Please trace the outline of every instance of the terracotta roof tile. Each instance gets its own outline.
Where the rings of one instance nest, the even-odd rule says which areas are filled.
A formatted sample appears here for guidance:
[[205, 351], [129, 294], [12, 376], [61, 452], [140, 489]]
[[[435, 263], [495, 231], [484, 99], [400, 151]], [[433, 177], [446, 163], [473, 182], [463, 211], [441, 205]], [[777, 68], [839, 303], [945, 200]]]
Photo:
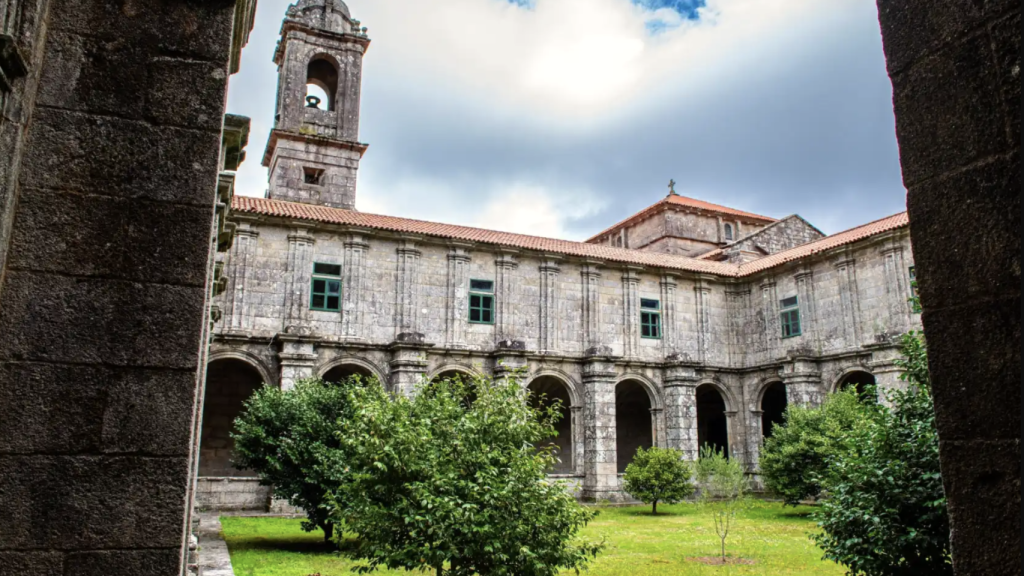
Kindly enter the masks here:
[[776, 219], [719, 205], [704, 201], [679, 195], [672, 194], [644, 209], [594, 235], [585, 241], [589, 242], [615, 229], [635, 220], [641, 219], [671, 204], [723, 214], [727, 214], [767, 223], [775, 222]]
[[482, 229], [470, 227], [373, 214], [335, 208], [244, 196], [234, 196], [232, 203], [233, 211], [279, 217], [309, 220], [413, 234], [419, 234], [486, 243], [517, 248], [625, 263], [728, 276], [735, 276], [738, 268], [733, 264], [702, 261], [687, 257], [639, 251], [593, 244]]
[[908, 225], [907, 212], [900, 213], [800, 246], [740, 265], [630, 249], [504, 232], [353, 211], [335, 208], [244, 196], [234, 196], [231, 209], [238, 212], [362, 227], [403, 233], [418, 234], [504, 246], [630, 264], [712, 274], [729, 277], [746, 276], [801, 258]]

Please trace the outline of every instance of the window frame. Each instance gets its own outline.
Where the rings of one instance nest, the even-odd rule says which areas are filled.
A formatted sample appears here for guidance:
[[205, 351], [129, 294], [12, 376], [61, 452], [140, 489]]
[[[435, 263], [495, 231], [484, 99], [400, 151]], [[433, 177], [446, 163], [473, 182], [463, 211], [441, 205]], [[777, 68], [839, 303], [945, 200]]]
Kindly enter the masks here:
[[733, 241], [735, 236], [734, 227], [732, 224], [727, 222], [728, 223], [724, 223], [723, 230], [723, 234], [725, 241]]
[[[494, 325], [495, 321], [496, 297], [494, 291], [494, 280], [488, 280], [470, 278], [469, 283], [470, 287], [467, 296], [467, 302], [468, 310], [467, 319], [469, 323], [473, 324]], [[478, 288], [473, 288], [473, 282], [489, 282], [491, 286], [490, 290]], [[480, 298], [481, 305], [473, 307], [473, 299], [474, 295]], [[477, 320], [472, 319], [474, 309], [479, 311], [481, 319]], [[490, 320], [482, 320], [484, 310], [490, 313]], [[490, 307], [484, 306], [484, 302], [490, 302]]]
[[[660, 300], [648, 298], [640, 298], [640, 334], [641, 338], [646, 339], [658, 340], [662, 339], [663, 333], [661, 318], [661, 313]], [[655, 307], [644, 306], [644, 300], [650, 301], [655, 303]], [[643, 334], [647, 328], [648, 335]]]
[[[337, 264], [322, 262], [314, 262], [310, 280], [309, 309], [314, 311], [335, 312], [340, 313], [342, 308], [342, 295], [343, 291], [342, 280], [340, 270], [338, 275], [316, 272], [317, 265], [341, 266]], [[332, 308], [327, 306], [329, 299], [334, 296], [328, 289], [329, 284], [327, 283], [335, 280], [338, 284], [337, 296], [338, 302], [337, 308]], [[323, 296], [324, 300], [324, 304], [321, 308], [314, 305], [314, 299], [318, 294]], [[325, 283], [324, 287], [324, 291], [318, 293], [315, 288], [317, 280]]]
[[909, 280], [909, 284], [910, 292], [912, 297], [917, 297], [916, 280], [916, 266], [912, 265], [908, 267]]
[[[802, 330], [803, 326], [798, 296], [792, 296], [794, 303], [788, 306], [783, 306], [782, 302], [790, 298], [785, 298], [780, 301], [780, 330], [782, 339], [797, 337], [803, 334]], [[793, 329], [794, 325], [796, 328], [795, 332]]]

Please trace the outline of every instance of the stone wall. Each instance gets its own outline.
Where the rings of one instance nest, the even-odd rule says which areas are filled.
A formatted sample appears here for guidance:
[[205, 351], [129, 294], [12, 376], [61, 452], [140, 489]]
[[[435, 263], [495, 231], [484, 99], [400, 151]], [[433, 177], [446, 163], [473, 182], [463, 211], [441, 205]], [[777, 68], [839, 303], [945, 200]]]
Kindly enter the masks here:
[[[1, 90], [0, 147], [0, 333], [0, 460], [0, 574], [181, 574], [185, 564], [194, 437], [205, 357], [208, 281], [225, 93], [237, 14], [251, 14], [251, 3], [222, 0], [203, 2], [156, 0], [115, 3], [95, 0], [5, 1], [0, 20], [17, 31], [14, 46], [5, 46], [4, 76], [13, 82]], [[25, 75], [8, 75], [12, 48], [24, 57]]]
[[892, 80], [897, 132], [904, 183], [908, 189], [908, 204], [934, 393], [944, 487], [948, 498], [954, 568], [958, 575], [1008, 575], [1020, 573], [1020, 406], [1021, 398], [1020, 285], [1020, 121], [1021, 99], [1020, 56], [1021, 38], [1020, 1], [963, 2], [877, 0], [888, 70]]
[[762, 229], [752, 232], [722, 248], [727, 260], [734, 263], [742, 263], [767, 254], [773, 254], [817, 240], [825, 235], [797, 215], [791, 215]]

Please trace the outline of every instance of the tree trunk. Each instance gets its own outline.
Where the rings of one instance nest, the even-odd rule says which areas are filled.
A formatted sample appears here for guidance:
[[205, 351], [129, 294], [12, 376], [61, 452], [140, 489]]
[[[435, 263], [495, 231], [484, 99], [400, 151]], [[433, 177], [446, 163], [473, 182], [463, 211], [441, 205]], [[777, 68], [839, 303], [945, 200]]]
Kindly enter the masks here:
[[436, 576], [443, 576], [444, 573], [443, 568], [443, 564], [440, 564], [435, 567], [435, 570]]
[[657, 500], [654, 500], [652, 504], [652, 515], [656, 515], [657, 513]]
[[334, 526], [333, 523], [325, 521], [320, 523], [320, 527], [324, 533], [324, 541], [329, 542], [332, 538], [334, 530]]
[[721, 555], [723, 563], [724, 564], [726, 560], [725, 545], [725, 538], [721, 538]]

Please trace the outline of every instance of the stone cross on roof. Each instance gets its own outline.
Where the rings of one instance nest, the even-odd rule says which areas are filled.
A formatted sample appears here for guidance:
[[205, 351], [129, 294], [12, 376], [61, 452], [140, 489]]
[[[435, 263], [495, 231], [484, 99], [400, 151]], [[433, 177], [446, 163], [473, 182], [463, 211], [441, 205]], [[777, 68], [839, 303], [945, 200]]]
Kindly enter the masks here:
[[677, 194], [675, 190], [674, 189], [675, 183], [674, 179], [670, 179], [668, 186], [670, 190], [670, 195], [675, 195]]

